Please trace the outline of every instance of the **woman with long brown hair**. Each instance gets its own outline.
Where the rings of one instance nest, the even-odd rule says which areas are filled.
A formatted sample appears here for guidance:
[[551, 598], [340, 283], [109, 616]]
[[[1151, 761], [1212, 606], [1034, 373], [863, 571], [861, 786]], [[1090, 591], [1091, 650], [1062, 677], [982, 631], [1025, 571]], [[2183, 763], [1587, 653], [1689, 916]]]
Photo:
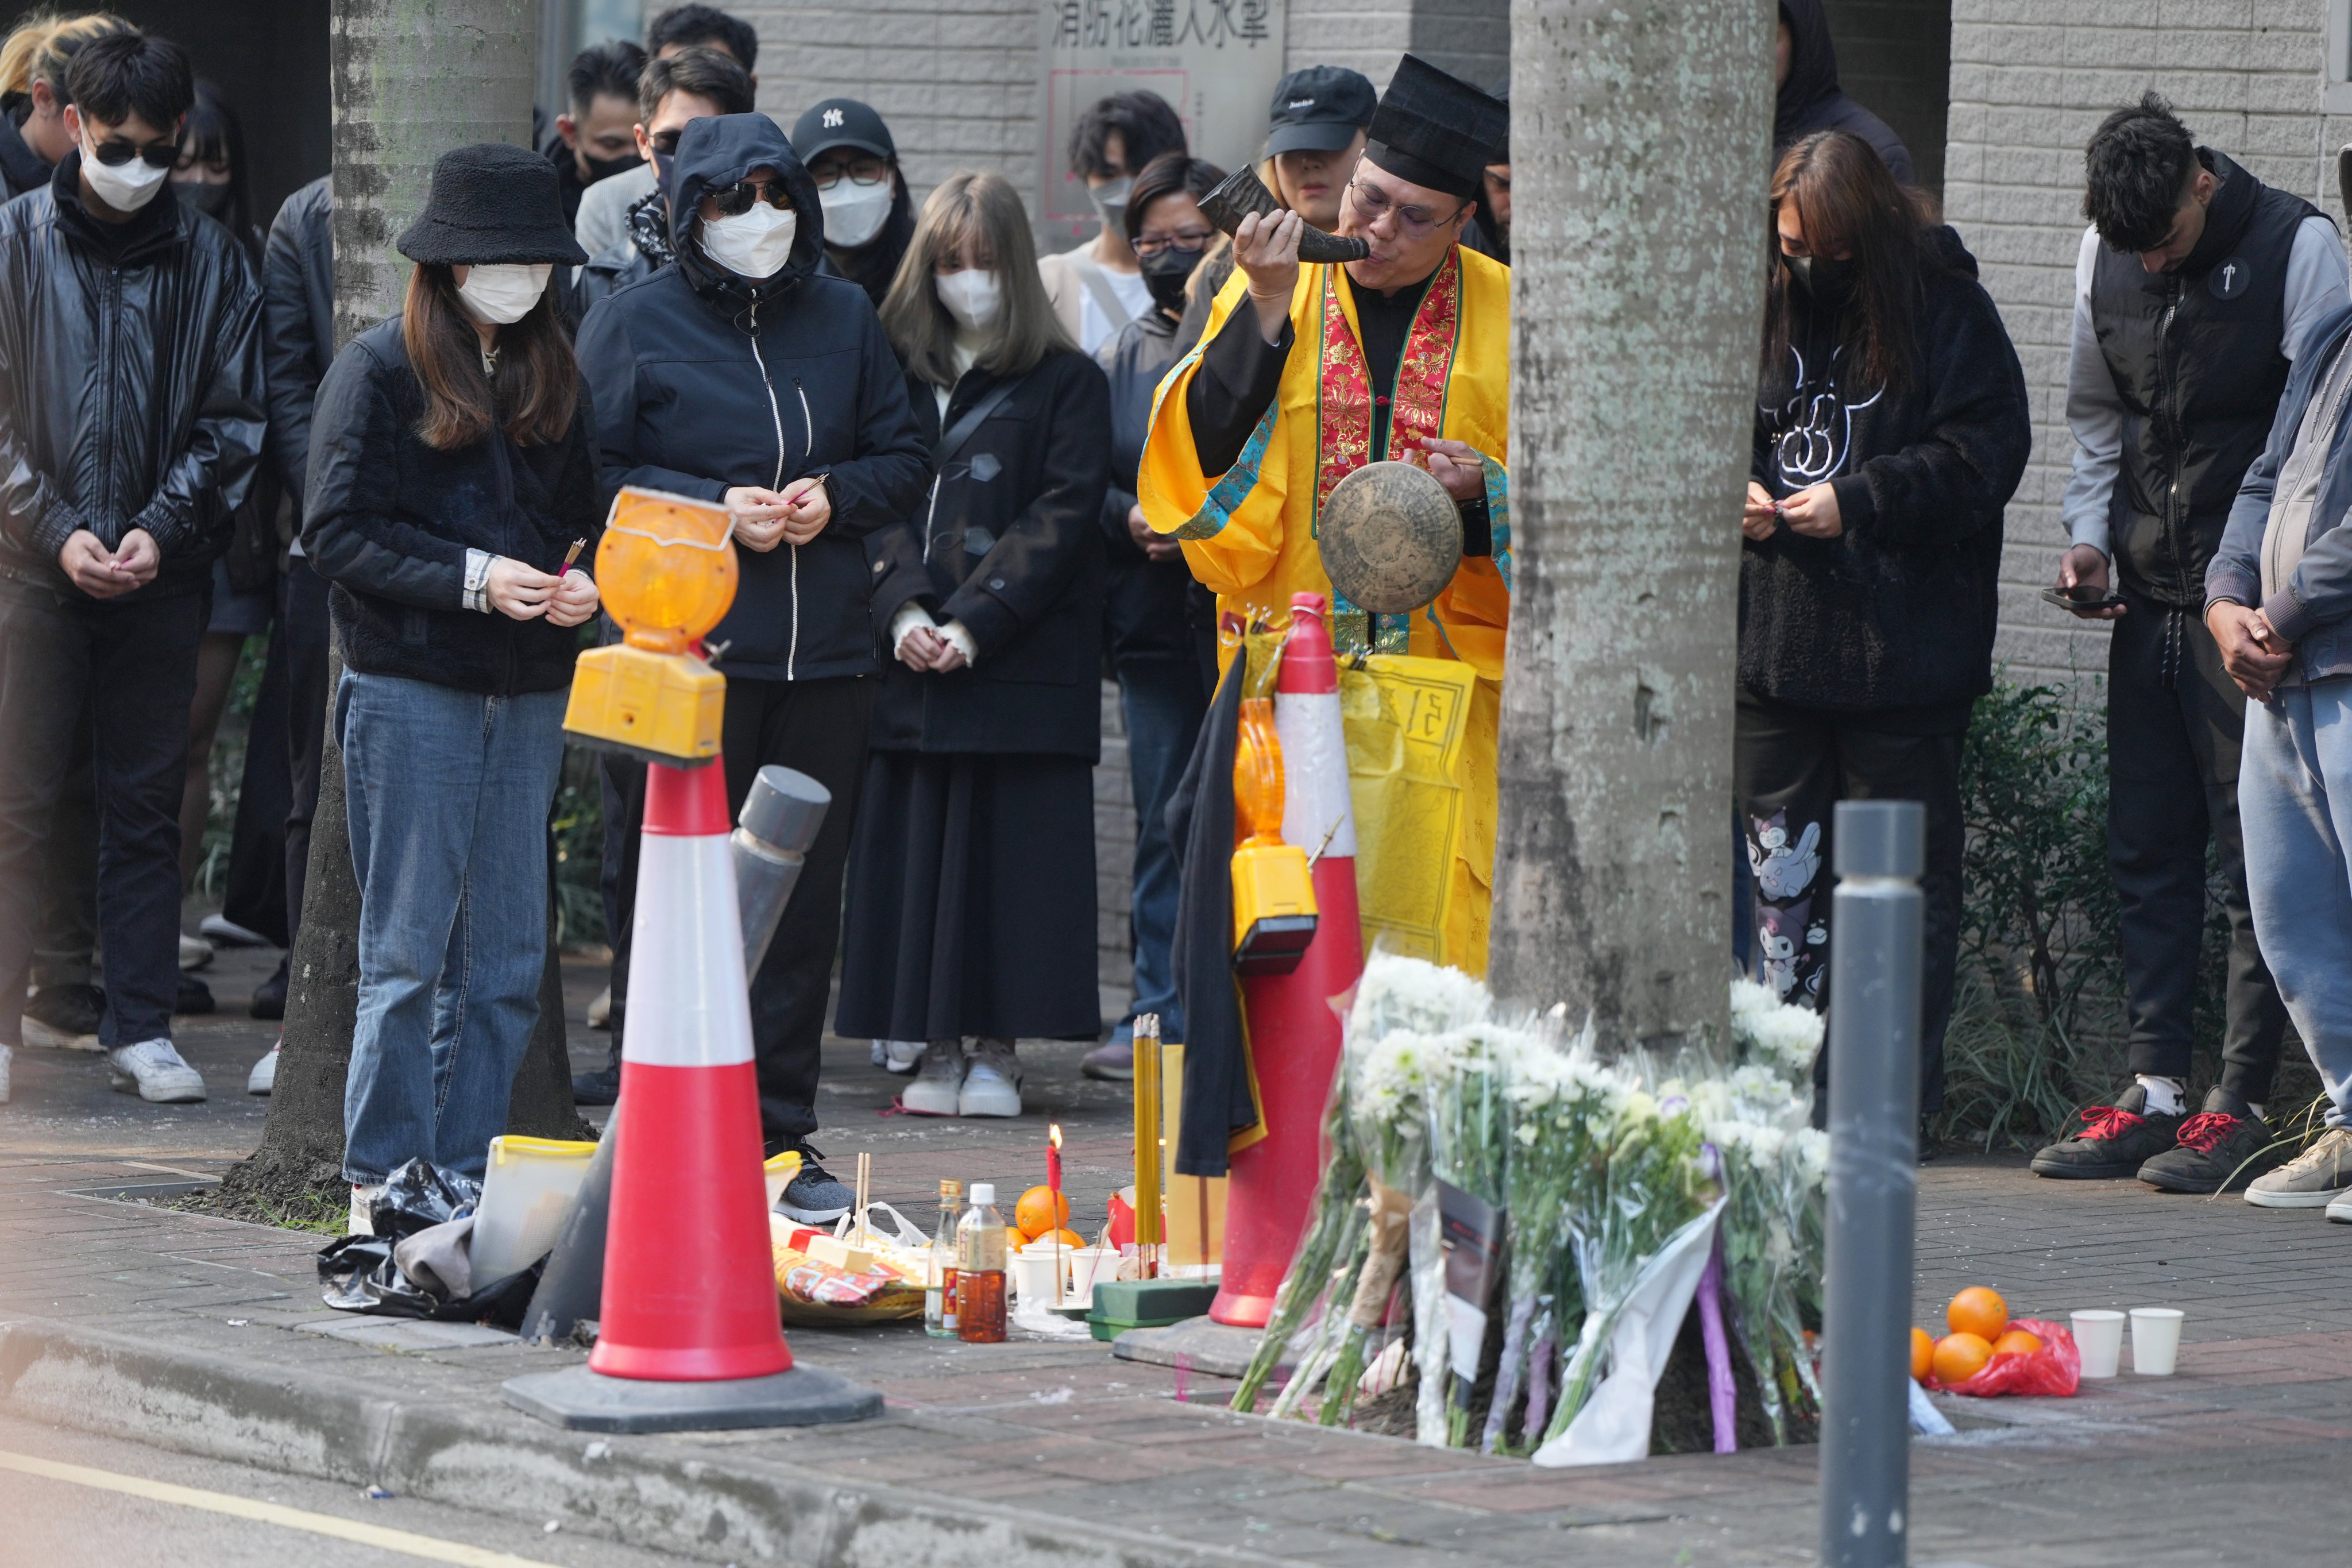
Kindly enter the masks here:
[[930, 492], [908, 521], [875, 537], [873, 617], [893, 658], [876, 699], [871, 757], [853, 848], [837, 1033], [898, 1044], [896, 1066], [919, 1068], [902, 1104], [925, 1114], [1013, 1116], [1021, 1108], [1013, 1038], [1097, 1037], [1092, 773], [1099, 751], [1103, 552], [1099, 516], [1108, 482], [1111, 429], [1106, 377], [1065, 334], [1038, 278], [1027, 216], [1016, 192], [997, 174], [952, 174], [930, 196], [881, 312], [938, 469]]
[[1754, 898], [1758, 975], [1790, 1000], [1826, 1005], [1829, 901], [1824, 879], [1833, 805], [1843, 798], [1917, 799], [1927, 804], [1927, 950], [1921, 1037], [1923, 1113], [1941, 1106], [1941, 1047], [1957, 954], [1962, 837], [1958, 773], [1973, 701], [1989, 689], [2004, 505], [2018, 483], [2032, 443], [2029, 409], [2019, 359], [1968, 252], [1917, 194], [1898, 184], [1868, 141], [1832, 131], [1801, 139], [1780, 159], [1770, 189], [1774, 230], [1751, 475], [1743, 518], [1735, 775]]
[[478, 1181], [490, 1139], [505, 1128], [511, 1080], [536, 1021], [546, 919], [546, 823], [562, 753], [562, 723], [581, 626], [599, 604], [586, 548], [567, 566], [573, 542], [592, 546], [602, 523], [586, 394], [548, 286], [553, 266], [584, 261], [562, 216], [552, 167], [519, 147], [481, 143], [441, 156], [424, 213], [398, 239], [414, 268], [402, 311], [352, 340], [332, 364], [316, 399], [302, 543], [312, 566], [331, 584], [331, 610], [344, 666], [332, 710], [344, 765], [351, 850], [362, 896], [358, 1013], [346, 1087], [344, 1175], [353, 1185], [352, 1225], [364, 1231], [368, 1192], [413, 1157]]

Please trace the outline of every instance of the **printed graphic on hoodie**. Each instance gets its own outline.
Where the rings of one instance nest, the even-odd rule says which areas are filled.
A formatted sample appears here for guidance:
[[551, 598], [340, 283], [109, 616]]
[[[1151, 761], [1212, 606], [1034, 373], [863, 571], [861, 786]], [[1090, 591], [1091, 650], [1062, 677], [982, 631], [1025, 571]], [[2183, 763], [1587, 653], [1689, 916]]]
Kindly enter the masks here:
[[1843, 469], [1851, 442], [1853, 413], [1875, 404], [1885, 389], [1872, 389], [1867, 396], [1850, 403], [1839, 383], [1843, 347], [1834, 350], [1818, 371], [1809, 370], [1803, 353], [1791, 344], [1792, 389], [1777, 412], [1766, 406], [1763, 411], [1781, 431], [1774, 445], [1774, 468], [1784, 492], [1793, 492], [1833, 478]]

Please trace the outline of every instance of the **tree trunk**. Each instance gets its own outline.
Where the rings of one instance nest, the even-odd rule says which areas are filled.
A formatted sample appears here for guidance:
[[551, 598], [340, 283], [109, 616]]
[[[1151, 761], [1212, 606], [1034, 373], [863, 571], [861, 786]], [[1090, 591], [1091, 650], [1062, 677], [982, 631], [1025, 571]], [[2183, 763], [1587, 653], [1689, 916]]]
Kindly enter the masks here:
[[1499, 817], [1489, 981], [1504, 1001], [1591, 1016], [1604, 1048], [1724, 1040], [1727, 1026], [1738, 517], [1747, 474], [1761, 319], [1774, 8], [1769, 0], [1513, 0], [1514, 317], [1511, 479], [1516, 580], [1502, 702]]
[[[335, 0], [332, 24], [334, 237], [337, 348], [400, 307], [410, 267], [394, 242], [424, 205], [434, 162], [444, 151], [479, 141], [530, 144], [538, 14], [536, 0]], [[331, 721], [325, 735], [305, 895], [292, 960], [279, 1067], [259, 1149], [226, 1174], [222, 1195], [232, 1205], [263, 1199], [269, 1206], [341, 1187], [344, 1083], [357, 1011], [359, 894], [350, 857], [341, 757]], [[519, 1076], [509, 1130], [546, 1136], [572, 1136], [580, 1122], [571, 1098], [558, 968], [551, 931], [540, 1023]], [[342, 670], [340, 655], [331, 656], [330, 693]]]

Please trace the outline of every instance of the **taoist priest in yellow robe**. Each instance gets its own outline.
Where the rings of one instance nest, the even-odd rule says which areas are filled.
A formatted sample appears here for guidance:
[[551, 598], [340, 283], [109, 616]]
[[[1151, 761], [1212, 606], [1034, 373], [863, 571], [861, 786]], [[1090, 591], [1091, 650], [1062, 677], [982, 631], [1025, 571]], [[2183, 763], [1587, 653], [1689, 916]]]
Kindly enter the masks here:
[[1335, 649], [1458, 658], [1477, 670], [1464, 772], [1470, 812], [1461, 856], [1477, 900], [1475, 950], [1446, 956], [1483, 971], [1486, 890], [1491, 886], [1496, 730], [1511, 574], [1507, 469], [1509, 385], [1509, 268], [1459, 244], [1487, 164], [1496, 161], [1508, 130], [1507, 107], [1494, 98], [1407, 54], [1379, 104], [1341, 203], [1338, 232], [1367, 241], [1370, 257], [1339, 264], [1301, 264], [1299, 215], [1281, 211], [1244, 218], [1234, 236], [1235, 271], [1217, 299], [1201, 342], [1160, 384], [1138, 489], [1150, 526], [1179, 539], [1194, 576], [1217, 594], [1221, 616], [1286, 626], [1294, 592], [1334, 594], [1317, 547], [1318, 518], [1334, 486], [1369, 461], [1416, 458], [1454, 499], [1463, 523], [1464, 561], [1436, 601], [1407, 615], [1373, 615], [1337, 599], [1332, 626]]

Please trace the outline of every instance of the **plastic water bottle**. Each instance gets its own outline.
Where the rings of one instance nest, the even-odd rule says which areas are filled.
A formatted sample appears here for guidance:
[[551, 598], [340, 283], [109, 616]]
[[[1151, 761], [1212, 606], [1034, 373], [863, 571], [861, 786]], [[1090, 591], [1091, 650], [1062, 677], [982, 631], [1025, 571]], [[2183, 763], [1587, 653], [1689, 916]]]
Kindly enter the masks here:
[[958, 1336], [956, 1247], [962, 1189], [960, 1179], [942, 1179], [939, 1188], [940, 1219], [929, 1256], [925, 1294], [925, 1328], [929, 1336], [951, 1339]]
[[1002, 1343], [1006, 1338], [1006, 1289], [1007, 1240], [1005, 1226], [994, 1205], [995, 1190], [992, 1183], [974, 1183], [971, 1189], [971, 1205], [964, 1212], [957, 1226], [957, 1333], [963, 1342]]

